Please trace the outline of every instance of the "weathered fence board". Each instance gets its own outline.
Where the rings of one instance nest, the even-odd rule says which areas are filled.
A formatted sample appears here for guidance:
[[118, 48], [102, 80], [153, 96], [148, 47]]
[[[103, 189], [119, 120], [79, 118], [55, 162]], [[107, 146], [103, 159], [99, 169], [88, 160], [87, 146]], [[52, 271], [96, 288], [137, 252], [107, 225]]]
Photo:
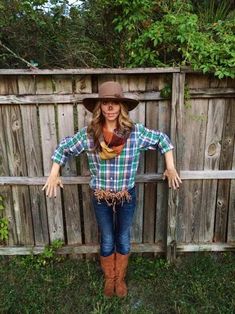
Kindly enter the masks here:
[[[43, 176], [42, 169], [41, 148], [38, 120], [38, 114], [36, 104], [27, 106], [20, 106], [21, 113], [22, 119], [22, 124], [24, 136], [24, 142], [26, 154], [26, 159], [28, 174], [29, 177], [34, 177]], [[46, 211], [46, 207], [45, 196], [41, 192], [40, 186], [29, 186], [31, 207], [32, 217], [33, 222], [34, 240], [36, 245], [41, 245], [49, 243], [47, 218]], [[23, 76], [18, 78], [18, 84], [19, 94], [35, 94], [35, 81], [30, 77]]]
[[[181, 169], [198, 170], [203, 170], [205, 141], [208, 109], [208, 99], [202, 99], [185, 99], [184, 105], [183, 126], [183, 156], [181, 165]], [[182, 241], [194, 243], [199, 242], [199, 236], [200, 212], [202, 208], [202, 197], [201, 199], [203, 182], [202, 180], [189, 180], [184, 182], [182, 189], [180, 191], [180, 204], [179, 202], [180, 212], [177, 224], [183, 228], [184, 232], [183, 231], [184, 238], [178, 238], [178, 241]], [[196, 90], [203, 87], [208, 88], [209, 86], [209, 81], [204, 77], [200, 77], [200, 79], [196, 76], [192, 76], [187, 79], [187, 84], [188, 88], [194, 87]], [[204, 175], [200, 178], [205, 179], [205, 171], [203, 171]]]
[[[43, 164], [44, 176], [49, 176], [51, 168], [51, 156], [58, 142], [57, 137], [56, 130], [55, 111], [54, 104], [50, 104], [52, 105], [39, 106], [39, 119], [40, 123], [42, 155]], [[61, 193], [59, 189], [57, 189], [57, 197], [47, 198], [46, 202], [47, 204], [47, 211], [49, 230], [49, 238], [51, 242], [55, 239], [59, 239], [64, 240], [64, 230], [62, 209], [61, 198]], [[39, 93], [43, 92], [48, 94], [53, 92], [52, 77], [48, 77], [43, 79], [41, 78], [36, 80], [36, 92]]]
[[[224, 114], [225, 104], [223, 99], [215, 101], [213, 100], [209, 100], [209, 105], [207, 125], [207, 129], [205, 149], [206, 149], [205, 153], [204, 170], [215, 170], [219, 169], [219, 163], [221, 148], [222, 128], [220, 127], [221, 123], [224, 119]], [[218, 181], [214, 180], [209, 181], [205, 180], [203, 181], [202, 198], [203, 202], [201, 208], [201, 213], [200, 220], [202, 223], [200, 224], [199, 239], [201, 242], [203, 238], [203, 240], [209, 242], [213, 241], [214, 234], [215, 212], [217, 182]]]
[[[27, 172], [26, 159], [24, 147], [21, 115], [19, 106], [5, 106], [2, 111], [4, 118], [3, 123], [5, 131], [8, 160], [9, 162], [9, 174], [12, 176], [21, 176], [19, 175], [28, 176]], [[33, 244], [34, 242], [33, 238], [32, 221], [30, 201], [29, 192], [29, 188], [24, 186], [19, 187], [13, 186], [12, 188], [12, 192], [14, 208], [14, 214], [16, 226], [17, 240], [17, 244]]]
[[[84, 232], [84, 237], [85, 243], [93, 244], [97, 244], [98, 240], [98, 229], [95, 218], [95, 214], [92, 205], [91, 195], [91, 191], [89, 186], [82, 186], [82, 196], [83, 210]], [[84, 77], [76, 77], [76, 90], [79, 90], [84, 93], [92, 92], [92, 86], [91, 77], [88, 76]], [[91, 118], [91, 113], [86, 110], [83, 106], [78, 105], [77, 108], [78, 125], [78, 129], [80, 129], [88, 124]], [[82, 154], [80, 160], [80, 175], [89, 175], [89, 172], [87, 156], [84, 154]], [[92, 255], [87, 255], [88, 258], [92, 258]]]
[[[137, 204], [133, 220], [133, 224], [131, 238], [131, 242], [141, 243], [143, 240], [143, 224], [144, 202], [144, 184], [138, 184], [136, 188]], [[127, 91], [132, 92], [137, 90], [141, 91], [145, 91], [145, 84], [146, 78], [142, 76], [138, 77], [138, 80], [135, 79], [135, 77], [131, 76], [128, 81], [127, 87]], [[146, 102], [140, 101], [138, 106], [134, 110], [130, 112], [130, 118], [134, 121], [141, 123], [145, 123], [145, 114]], [[139, 164], [137, 172], [139, 174], [144, 174], [144, 167], [145, 157], [144, 153], [141, 153]], [[123, 80], [127, 79], [125, 76], [120, 83], [122, 84]]]
[[[232, 113], [235, 112], [235, 107], [231, 101], [225, 100], [225, 118], [223, 122], [223, 130], [221, 142], [221, 149], [219, 169], [223, 170], [232, 169], [233, 155], [234, 139], [235, 129], [235, 114]], [[214, 242], [226, 242], [227, 232], [227, 227], [228, 221], [227, 221], [229, 206], [230, 184], [230, 180], [218, 180], [217, 194], [215, 214], [216, 217], [214, 235]]]
[[[148, 243], [154, 243], [155, 224], [156, 208], [156, 203], [158, 200], [156, 197], [156, 190], [157, 186], [156, 183], [145, 183], [144, 204], [144, 218], [143, 216], [144, 222], [144, 231], [143, 242]], [[155, 101], [151, 103], [151, 107], [149, 106], [149, 102], [146, 102], [146, 120], [145, 124], [147, 128], [152, 129], [158, 129], [158, 121], [157, 117], [159, 116], [159, 102]], [[158, 158], [157, 151], [151, 151], [146, 151], [145, 164], [145, 173], [152, 173], [157, 172], [157, 160]], [[155, 76], [148, 79], [146, 83], [146, 90], [159, 90], [161, 82], [158, 77]]]
[[[179, 171], [181, 169], [182, 153], [182, 144], [181, 140], [182, 136], [182, 126], [183, 112], [184, 96], [185, 74], [174, 73], [172, 80], [172, 93], [171, 116], [171, 126], [170, 133], [173, 144], [176, 146], [173, 152], [174, 156], [176, 169]], [[177, 224], [177, 218], [179, 214], [179, 192], [171, 189], [169, 192], [168, 201], [168, 214], [167, 237], [167, 257], [169, 261], [174, 257], [175, 251], [172, 247], [179, 236], [179, 233], [181, 230]]]
[[[235, 242], [235, 179], [234, 179], [232, 180], [231, 181], [230, 188], [229, 207], [228, 219], [227, 238], [227, 242]], [[235, 121], [234, 120], [235, 111], [234, 100], [233, 102], [231, 101], [229, 105], [231, 109], [230, 114], [230, 116], [232, 116], [231, 120]], [[233, 154], [232, 169], [235, 170], [235, 144], [234, 142], [233, 149]], [[234, 139], [234, 134], [233, 137]]]
[[[168, 190], [167, 183], [165, 180], [164, 184], [157, 184], [157, 196], [156, 194], [157, 200], [156, 206], [155, 229], [155, 243], [159, 244], [165, 249], [166, 243], [165, 243], [167, 228], [167, 211], [166, 211], [168, 199]], [[171, 109], [171, 105], [169, 101], [159, 101], [158, 124], [158, 128], [163, 132], [169, 135], [170, 133], [170, 123]], [[157, 173], [163, 173], [165, 169], [165, 161], [163, 155], [158, 159], [157, 168]]]

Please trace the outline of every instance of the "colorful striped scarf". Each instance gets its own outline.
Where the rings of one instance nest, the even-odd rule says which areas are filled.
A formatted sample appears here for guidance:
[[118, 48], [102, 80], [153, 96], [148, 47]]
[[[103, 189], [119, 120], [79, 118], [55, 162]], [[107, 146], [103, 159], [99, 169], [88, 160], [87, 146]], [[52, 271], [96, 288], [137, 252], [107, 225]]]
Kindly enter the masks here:
[[108, 130], [104, 125], [103, 130], [103, 132], [100, 137], [99, 140], [101, 148], [101, 152], [99, 152], [99, 155], [101, 159], [105, 159], [105, 160], [114, 158], [120, 154], [126, 142], [129, 135], [129, 134], [128, 130], [124, 130], [124, 132], [119, 131], [121, 130], [116, 129], [115, 128], [113, 132], [108, 131]]

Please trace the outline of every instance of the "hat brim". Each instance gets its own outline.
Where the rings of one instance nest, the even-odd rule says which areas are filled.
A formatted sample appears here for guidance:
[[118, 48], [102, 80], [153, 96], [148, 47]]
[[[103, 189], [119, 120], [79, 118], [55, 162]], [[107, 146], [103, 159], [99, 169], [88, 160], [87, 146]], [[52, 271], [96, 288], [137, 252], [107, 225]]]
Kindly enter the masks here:
[[83, 104], [88, 111], [93, 112], [94, 109], [97, 102], [98, 101], [103, 100], [107, 101], [108, 100], [112, 100], [119, 101], [127, 105], [128, 112], [129, 111], [133, 110], [138, 104], [140, 102], [135, 99], [129, 98], [107, 98], [94, 97], [92, 98], [85, 98], [82, 100]]

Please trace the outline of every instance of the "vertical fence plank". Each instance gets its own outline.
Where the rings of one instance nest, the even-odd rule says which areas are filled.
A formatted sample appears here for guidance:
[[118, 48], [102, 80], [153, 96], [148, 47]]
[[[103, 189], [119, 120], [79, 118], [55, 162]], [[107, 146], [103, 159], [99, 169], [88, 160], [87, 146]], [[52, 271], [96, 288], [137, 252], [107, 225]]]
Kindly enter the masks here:
[[[166, 244], [165, 238], [166, 239], [167, 215], [167, 211], [168, 187], [167, 182], [157, 183], [157, 199], [156, 206], [155, 229], [155, 242], [162, 247], [165, 252], [166, 248], [165, 246]], [[170, 114], [171, 116], [170, 107], [170, 101], [166, 100], [161, 100], [163, 101], [159, 101], [158, 117], [155, 118], [158, 120], [158, 129], [163, 132], [170, 136]], [[163, 173], [165, 169], [165, 161], [163, 156], [158, 157], [157, 170], [158, 173]], [[159, 90], [165, 87], [164, 78], [161, 78], [159, 86]]]
[[[84, 232], [85, 244], [97, 244], [98, 240], [98, 229], [95, 217], [93, 206], [91, 200], [91, 191], [89, 185], [83, 185], [82, 188], [83, 215], [84, 227]], [[92, 93], [92, 85], [91, 76], [76, 76], [75, 81], [76, 91], [82, 93]], [[92, 118], [92, 114], [86, 110], [83, 105], [79, 104], [77, 107], [78, 117], [78, 128], [80, 129], [83, 127], [88, 125]], [[81, 175], [86, 176], [90, 175], [88, 164], [87, 156], [83, 153], [80, 157], [80, 163]], [[94, 254], [87, 254], [86, 257], [88, 259], [92, 259], [97, 256]]]
[[[208, 105], [208, 100], [199, 99], [198, 101], [190, 100], [190, 104], [186, 104], [184, 111], [183, 136], [184, 145], [182, 165], [182, 170], [203, 170], [205, 144], [205, 140]], [[181, 232], [180, 242], [197, 243], [199, 239], [199, 230], [200, 218], [199, 214], [201, 208], [202, 180], [187, 180], [189, 181], [184, 181], [180, 191], [180, 209], [181, 214], [178, 221], [180, 228], [183, 228], [184, 232]]]
[[[208, 109], [208, 99], [185, 99], [184, 107], [182, 139], [183, 143], [183, 155], [181, 167], [182, 170], [203, 170], [205, 149], [206, 130]], [[178, 234], [178, 241], [190, 243], [198, 243], [199, 239], [200, 211], [202, 206], [201, 202], [202, 202], [201, 196], [202, 192], [202, 180], [184, 180], [180, 190], [180, 199], [179, 206], [180, 208], [177, 223], [179, 227], [182, 231]], [[187, 75], [186, 80], [186, 84], [187, 88], [204, 88], [209, 87], [209, 81], [207, 77], [195, 76]]]
[[[78, 189], [78, 185], [64, 185], [63, 192], [64, 207], [65, 219], [65, 223], [67, 235], [67, 243], [70, 244], [82, 243], [81, 231], [80, 210]], [[69, 136], [74, 135], [73, 106], [72, 104], [57, 105], [58, 123], [58, 129], [59, 139]], [[72, 93], [72, 78], [56, 77], [55, 84], [55, 89], [57, 93]], [[62, 171], [62, 176], [77, 176], [76, 161], [74, 158], [70, 158]]]
[[[3, 199], [4, 209], [2, 213], [0, 213], [2, 217], [6, 217], [8, 220], [8, 227], [9, 235], [6, 241], [6, 245], [12, 245], [17, 244], [17, 234], [15, 217], [14, 212], [12, 193], [12, 190], [10, 186], [0, 186], [0, 194]], [[10, 176], [8, 159], [6, 146], [7, 146], [5, 134], [5, 130], [3, 122], [5, 118], [4, 111], [4, 105], [1, 105], [0, 108], [0, 176]], [[0, 92], [4, 93], [6, 92], [2, 89], [7, 85], [3, 84], [3, 79], [4, 78], [0, 77], [0, 87], [1, 85]]]
[[[222, 136], [221, 119], [223, 122], [224, 116], [225, 101], [222, 99], [210, 99], [209, 102], [209, 108], [207, 125], [206, 136], [205, 157], [204, 166], [204, 170], [218, 170], [221, 150], [221, 140]], [[217, 184], [217, 180], [203, 180], [202, 200], [203, 200], [201, 208], [200, 223], [199, 240], [207, 242], [207, 241], [212, 242], [214, 235], [215, 212], [216, 196]]]
[[[228, 227], [227, 242], [235, 242], [235, 179], [233, 179], [232, 181], [231, 179], [230, 192], [229, 206], [228, 221]], [[233, 158], [232, 169], [235, 170], [235, 145], [234, 143]], [[233, 111], [233, 116], [235, 115], [234, 110], [235, 110], [234, 103], [232, 109], [233, 107], [232, 113]], [[232, 100], [231, 101], [232, 103]]]
[[[7, 246], [8, 245], [18, 244], [18, 238], [16, 224], [14, 209], [12, 191], [12, 187], [8, 186], [0, 186], [0, 194], [3, 198], [3, 203], [5, 207], [4, 211], [1, 215], [7, 217], [9, 224], [8, 226], [9, 236], [6, 242]], [[7, 152], [7, 138], [6, 138], [4, 122], [6, 118], [5, 115], [5, 105], [1, 105], [0, 108], [0, 176], [10, 176], [9, 164]], [[11, 78], [13, 77], [0, 76], [0, 95], [6, 95], [11, 93], [10, 87], [12, 79], [15, 81], [15, 91], [17, 88], [17, 82], [15, 77]]]
[[[9, 165], [9, 172], [11, 176], [27, 176], [27, 169], [26, 162], [25, 149], [23, 139], [23, 135], [22, 122], [20, 113], [20, 109], [18, 105], [8, 105], [3, 107], [3, 124], [6, 131], [6, 138], [7, 150]], [[13, 201], [14, 207], [14, 213], [16, 226], [17, 236], [17, 244], [34, 244], [31, 209], [29, 193], [29, 190], [27, 186], [12, 186]]]
[[[144, 202], [144, 183], [139, 183], [136, 187], [137, 202], [136, 209], [133, 219], [133, 223], [131, 233], [131, 241], [135, 243], [142, 243], [143, 239], [143, 224]], [[129, 116], [134, 122], [139, 123], [145, 125], [145, 112], [146, 102], [140, 101], [138, 105], [134, 110], [130, 112]], [[133, 76], [129, 76], [127, 88], [125, 91], [134, 92], [138, 90], [141, 91], [145, 91], [146, 85], [146, 81], [145, 77], [141, 76], [138, 80]], [[143, 174], [144, 172], [145, 160], [145, 156], [143, 151], [140, 155], [139, 165], [138, 167], [137, 174]]]
[[[39, 122], [36, 104], [34, 105], [24, 105], [26, 104], [20, 106], [21, 113], [23, 126], [25, 148], [27, 153], [26, 155], [26, 159], [28, 171], [28, 175], [31, 177], [43, 177], [42, 165], [42, 161], [40, 148], [41, 144], [40, 141]], [[46, 205], [45, 196], [42, 192], [40, 186], [29, 186], [30, 193], [31, 207], [32, 213], [33, 227], [34, 233], [35, 245], [44, 245], [49, 243], [48, 228], [46, 209]], [[19, 76], [18, 83], [19, 93], [20, 95], [29, 94], [35, 94], [35, 82], [34, 77], [28, 76]]]
[[[56, 130], [55, 110], [53, 104], [46, 105], [39, 105], [39, 116], [41, 136], [42, 158], [43, 162], [44, 176], [49, 176], [51, 169], [52, 164], [51, 157], [58, 143], [57, 139]], [[63, 219], [61, 199], [61, 195], [60, 186], [57, 189], [57, 197], [47, 198], [47, 210], [49, 230], [49, 236], [50, 242], [57, 239], [60, 239], [64, 241], [64, 232]], [[51, 77], [47, 76], [48, 77], [36, 77], [36, 94], [49, 94], [53, 93], [53, 87]]]
[[[235, 201], [234, 204], [233, 209], [229, 210], [229, 198], [231, 197], [230, 201], [232, 201], [233, 197], [232, 191], [230, 191], [234, 180], [231, 180], [231, 188], [230, 185], [230, 180], [218, 180], [218, 184], [216, 206], [216, 216], [215, 229], [214, 242], [227, 242], [227, 232], [228, 220], [229, 218], [235, 210]], [[234, 99], [225, 99], [225, 116], [223, 128], [223, 132], [221, 146], [221, 155], [219, 169], [222, 170], [228, 170], [232, 169], [233, 159], [234, 157], [233, 150], [235, 143], [235, 136], [234, 138], [235, 130], [235, 112]], [[228, 234], [230, 232], [228, 229]]]
[[[184, 92], [185, 74], [179, 73], [174, 73], [172, 81], [172, 100], [171, 131], [171, 138], [176, 150], [173, 151], [176, 168], [178, 171], [181, 169], [182, 151], [182, 124], [183, 112], [184, 96]], [[176, 223], [178, 214], [179, 200], [179, 195], [178, 191], [173, 191], [172, 188], [169, 193], [168, 200], [168, 215], [167, 238], [167, 259], [170, 261], [174, 260], [175, 256], [175, 246], [177, 238], [178, 227]]]
[[[156, 191], [157, 183], [145, 183], [144, 202], [144, 222], [143, 243], [154, 243], [155, 219], [156, 201]], [[146, 128], [158, 130], [158, 121], [157, 117], [159, 116], [159, 105], [158, 101], [150, 101], [146, 103]], [[145, 173], [156, 173], [157, 169], [157, 164], [158, 152], [155, 150], [150, 150], [146, 152], [145, 159]], [[146, 88], [147, 91], [159, 91], [159, 83], [160, 85], [159, 76], [149, 76], [147, 81]], [[149, 255], [148, 253], [144, 255]]]
[[[27, 169], [25, 155], [25, 150], [23, 138], [22, 120], [21, 118], [19, 105], [7, 105], [2, 108], [3, 122], [3, 127], [5, 131], [6, 149], [8, 157], [9, 167], [9, 176], [27, 176]], [[29, 192], [29, 188], [24, 186], [12, 186], [13, 206], [13, 213], [15, 221], [16, 235], [14, 241], [17, 244], [34, 244], [31, 209]], [[13, 94], [17, 95], [18, 93], [17, 76], [6, 77], [6, 82], [1, 88], [1, 94]]]

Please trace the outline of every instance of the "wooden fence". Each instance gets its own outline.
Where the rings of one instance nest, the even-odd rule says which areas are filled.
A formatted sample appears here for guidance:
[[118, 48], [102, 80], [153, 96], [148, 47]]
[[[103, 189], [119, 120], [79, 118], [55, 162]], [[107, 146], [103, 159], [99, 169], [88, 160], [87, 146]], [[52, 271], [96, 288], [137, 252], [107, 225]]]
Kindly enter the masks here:
[[58, 142], [64, 137], [74, 133], [89, 122], [91, 115], [82, 107], [81, 100], [88, 95], [95, 95], [99, 84], [111, 78], [120, 82], [127, 96], [136, 97], [140, 100], [140, 105], [129, 114], [133, 120], [145, 124], [148, 128], [159, 129], [169, 135], [175, 147], [174, 152], [176, 165], [183, 182], [179, 191], [168, 190], [167, 183], [161, 179], [164, 168], [164, 158], [158, 151], [147, 151], [141, 155], [137, 179], [137, 194], [138, 202], [132, 230], [132, 252], [141, 252], [166, 253], [170, 260], [179, 252], [206, 250], [222, 251], [235, 249], [235, 88], [234, 80], [229, 79], [219, 80], [212, 76], [176, 68], [142, 68], [140, 69], [87, 69], [57, 70], [0, 70], [0, 194], [4, 200], [4, 209], [0, 214], [9, 219], [9, 239], [0, 246], [0, 253], [4, 255], [38, 253], [42, 252], [44, 245], [50, 243], [55, 239], [62, 239], [66, 244], [57, 252], [63, 254], [90, 254], [99, 252], [99, 232], [90, 200], [89, 175], [86, 156], [84, 155], [71, 159], [61, 171], [64, 189], [59, 191], [56, 199], [48, 199], [42, 189], [52, 165], [51, 156]]

